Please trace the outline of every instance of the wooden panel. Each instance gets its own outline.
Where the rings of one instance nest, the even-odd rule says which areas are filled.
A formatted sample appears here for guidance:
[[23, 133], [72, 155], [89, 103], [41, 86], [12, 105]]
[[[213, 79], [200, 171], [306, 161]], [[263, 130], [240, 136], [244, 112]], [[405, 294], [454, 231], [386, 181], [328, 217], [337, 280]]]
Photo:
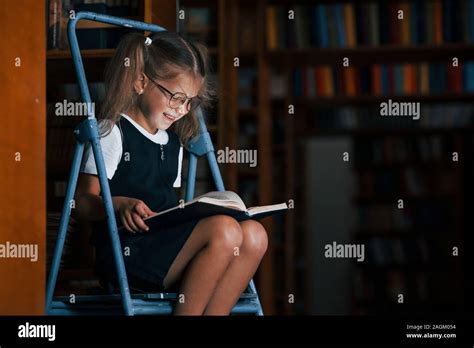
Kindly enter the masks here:
[[[29, 258], [0, 257], [0, 315], [44, 314], [45, 284], [45, 139], [45, 59], [46, 55], [45, 14], [45, 1], [18, 0], [16, 1], [0, 1], [0, 82], [0, 103], [1, 107], [0, 150], [0, 248], [8, 243], [17, 244], [30, 244], [37, 247], [38, 259], [34, 262]], [[17, 56], [21, 65], [15, 66]]]
[[[147, 0], [145, 4], [145, 21], [151, 23], [159, 25], [163, 27], [169, 31], [176, 31], [177, 27], [177, 0]], [[146, 3], [151, 3], [150, 6]]]

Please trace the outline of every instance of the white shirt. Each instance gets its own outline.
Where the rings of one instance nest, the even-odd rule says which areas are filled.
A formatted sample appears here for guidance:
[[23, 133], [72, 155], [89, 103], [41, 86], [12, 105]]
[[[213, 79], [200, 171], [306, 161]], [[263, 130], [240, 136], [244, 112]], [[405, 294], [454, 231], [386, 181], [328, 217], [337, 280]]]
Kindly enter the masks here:
[[[114, 175], [122, 156], [122, 138], [120, 128], [115, 124], [113, 127], [111, 132], [104, 137], [100, 138], [101, 147], [108, 179], [110, 180]], [[121, 115], [128, 120], [134, 125], [136, 129], [146, 137], [155, 143], [164, 145], [168, 143], [169, 139], [168, 133], [163, 130], [158, 130], [156, 134], [151, 134], [140, 125], [127, 115], [122, 113]], [[88, 144], [85, 150], [83, 159], [80, 171], [84, 173], [97, 175], [97, 171], [91, 146]], [[178, 162], [178, 174], [172, 187], [181, 187], [181, 173], [183, 153], [183, 146], [180, 147]]]

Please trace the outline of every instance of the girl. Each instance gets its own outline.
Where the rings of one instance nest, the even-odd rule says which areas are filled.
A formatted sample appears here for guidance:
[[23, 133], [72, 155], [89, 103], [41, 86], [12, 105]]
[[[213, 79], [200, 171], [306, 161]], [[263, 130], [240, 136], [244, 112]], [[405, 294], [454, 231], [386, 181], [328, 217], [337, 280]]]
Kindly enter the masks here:
[[[174, 311], [175, 315], [228, 315], [253, 276], [267, 248], [267, 233], [259, 222], [250, 220], [239, 223], [234, 218], [219, 215], [158, 230], [150, 230], [142, 218], [177, 205], [178, 201], [173, 187], [180, 187], [183, 145], [198, 133], [197, 118], [193, 111], [200, 105], [209, 105], [212, 90], [208, 70], [207, 52], [203, 46], [195, 44], [172, 32], [160, 32], [145, 38], [137, 33], [127, 35], [120, 43], [106, 73], [106, 95], [99, 119], [102, 149], [118, 226], [123, 225], [125, 229], [119, 232], [122, 248], [128, 247], [124, 257], [130, 287], [140, 291], [167, 291], [173, 287], [184, 296], [184, 301], [178, 301]], [[82, 165], [75, 198], [76, 206], [74, 213], [76, 218], [93, 222], [93, 243], [96, 247], [96, 270], [101, 278], [109, 284], [117, 281], [99, 183], [91, 149], [87, 148]]]

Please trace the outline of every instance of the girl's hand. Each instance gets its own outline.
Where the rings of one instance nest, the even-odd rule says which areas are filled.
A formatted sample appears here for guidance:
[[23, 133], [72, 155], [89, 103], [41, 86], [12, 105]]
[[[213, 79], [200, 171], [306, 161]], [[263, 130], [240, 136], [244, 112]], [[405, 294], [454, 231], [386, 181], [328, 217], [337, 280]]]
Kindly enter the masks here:
[[138, 199], [126, 197], [113, 197], [113, 201], [114, 209], [118, 214], [123, 225], [129, 232], [133, 233], [147, 231], [149, 230], [149, 227], [144, 223], [143, 219], [156, 214], [142, 201]]

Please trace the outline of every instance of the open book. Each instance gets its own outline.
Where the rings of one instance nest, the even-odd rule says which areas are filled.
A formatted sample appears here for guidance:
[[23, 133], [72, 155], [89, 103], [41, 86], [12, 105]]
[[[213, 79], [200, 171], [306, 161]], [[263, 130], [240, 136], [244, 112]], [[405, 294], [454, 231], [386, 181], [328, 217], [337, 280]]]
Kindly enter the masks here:
[[246, 208], [244, 203], [238, 195], [231, 191], [212, 191], [197, 197], [190, 201], [169, 209], [160, 212], [144, 219], [145, 223], [151, 228], [154, 226], [159, 226], [163, 227], [181, 224], [196, 219], [200, 219], [211, 216], [221, 214], [232, 216], [238, 221], [249, 219], [258, 219], [281, 212], [288, 209], [287, 203]]

